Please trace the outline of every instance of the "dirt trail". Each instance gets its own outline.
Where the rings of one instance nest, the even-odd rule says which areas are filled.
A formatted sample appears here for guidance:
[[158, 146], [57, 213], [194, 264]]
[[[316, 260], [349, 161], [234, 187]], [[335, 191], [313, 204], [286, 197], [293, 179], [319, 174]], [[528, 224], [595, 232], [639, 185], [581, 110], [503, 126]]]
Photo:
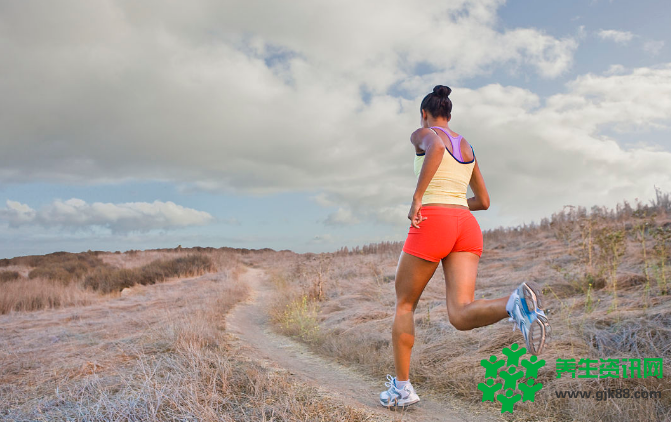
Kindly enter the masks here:
[[250, 267], [241, 277], [241, 282], [247, 282], [251, 290], [250, 298], [245, 302], [238, 304], [227, 318], [227, 330], [250, 346], [257, 358], [267, 365], [274, 365], [285, 369], [302, 381], [328, 392], [329, 396], [348, 405], [365, 409], [378, 415], [384, 420], [421, 421], [425, 422], [438, 421], [478, 421], [497, 420], [484, 413], [476, 414], [466, 410], [455, 399], [433, 398], [425, 392], [418, 392], [422, 401], [404, 410], [393, 411], [383, 408], [378, 401], [379, 392], [384, 390], [384, 378], [374, 380], [367, 376], [353, 369], [328, 360], [312, 353], [302, 344], [272, 332], [268, 322], [267, 312], [273, 292], [273, 288], [268, 281], [264, 270]]

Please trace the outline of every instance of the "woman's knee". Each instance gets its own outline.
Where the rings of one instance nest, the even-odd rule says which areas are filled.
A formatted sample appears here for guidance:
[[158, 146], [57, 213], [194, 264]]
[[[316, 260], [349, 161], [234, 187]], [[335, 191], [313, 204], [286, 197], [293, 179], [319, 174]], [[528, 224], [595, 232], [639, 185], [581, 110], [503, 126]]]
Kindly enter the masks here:
[[401, 299], [397, 299], [396, 304], [396, 312], [399, 313], [405, 313], [409, 312], [414, 313], [415, 309], [416, 309], [416, 305], [414, 302]]
[[458, 310], [456, 311], [448, 312], [449, 321], [456, 329], [460, 331], [465, 331], [470, 330], [474, 327], [471, 322], [463, 312]]

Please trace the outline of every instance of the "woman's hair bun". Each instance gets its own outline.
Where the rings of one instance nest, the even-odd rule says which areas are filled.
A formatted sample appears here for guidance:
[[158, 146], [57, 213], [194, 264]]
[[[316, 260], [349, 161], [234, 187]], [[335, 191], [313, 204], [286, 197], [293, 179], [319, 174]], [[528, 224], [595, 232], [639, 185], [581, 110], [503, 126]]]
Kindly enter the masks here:
[[448, 97], [452, 90], [448, 87], [443, 85], [436, 85], [433, 90], [433, 94], [434, 94], [440, 97]]
[[448, 86], [442, 85], [436, 85], [431, 93], [427, 94], [422, 101], [420, 106], [420, 110], [425, 110], [435, 118], [442, 117], [449, 119], [451, 115], [452, 105], [452, 100], [448, 97], [452, 90]]

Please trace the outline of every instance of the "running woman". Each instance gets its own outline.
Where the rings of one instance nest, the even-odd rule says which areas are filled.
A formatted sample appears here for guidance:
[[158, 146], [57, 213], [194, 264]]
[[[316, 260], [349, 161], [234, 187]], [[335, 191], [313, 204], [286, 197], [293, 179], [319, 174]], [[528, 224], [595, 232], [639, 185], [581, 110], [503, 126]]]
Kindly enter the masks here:
[[[497, 299], [473, 299], [478, 265], [483, 249], [483, 239], [480, 227], [471, 211], [489, 209], [490, 199], [472, 147], [463, 137], [450, 129], [447, 124], [451, 119], [452, 102], [449, 97], [451, 88], [439, 84], [421, 102], [421, 128], [412, 133], [410, 140], [415, 149], [414, 171], [418, 179], [408, 217], [411, 223], [398, 263], [395, 280], [396, 306], [392, 329], [392, 339], [396, 376], [387, 375], [387, 390], [380, 393], [380, 403], [387, 407], [404, 407], [420, 401], [409, 379], [410, 358], [414, 340], [414, 313], [422, 292], [441, 261], [446, 285], [446, 303], [450, 323], [458, 330], [468, 330], [493, 324], [507, 317], [522, 332], [528, 351], [533, 354], [540, 354], [550, 327], [544, 311], [541, 289], [532, 281], [523, 282], [508, 296]], [[475, 196], [466, 198], [468, 184]]]

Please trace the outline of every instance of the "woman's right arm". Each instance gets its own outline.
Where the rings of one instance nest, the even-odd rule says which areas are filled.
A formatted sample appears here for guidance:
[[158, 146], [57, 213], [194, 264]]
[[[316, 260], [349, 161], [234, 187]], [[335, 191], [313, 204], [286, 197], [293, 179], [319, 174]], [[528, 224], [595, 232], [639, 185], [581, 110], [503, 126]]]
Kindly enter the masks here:
[[430, 182], [440, 165], [445, 149], [444, 144], [437, 134], [431, 130], [426, 128], [421, 128], [411, 134], [411, 143], [415, 146], [416, 150], [424, 151], [425, 155], [418, 179], [411, 206], [408, 216], [413, 227], [418, 228], [420, 223], [428, 217], [421, 216], [422, 198]]
[[474, 156], [475, 164], [469, 184], [475, 196], [467, 199], [468, 206], [471, 211], [488, 209], [490, 204], [490, 200], [488, 192], [476, 158]]
[[439, 167], [445, 152], [445, 145], [435, 132], [427, 128], [420, 128], [411, 135], [411, 142], [421, 150], [425, 152], [425, 156], [422, 167], [419, 174], [416, 189], [412, 200], [420, 202], [429, 184]]

